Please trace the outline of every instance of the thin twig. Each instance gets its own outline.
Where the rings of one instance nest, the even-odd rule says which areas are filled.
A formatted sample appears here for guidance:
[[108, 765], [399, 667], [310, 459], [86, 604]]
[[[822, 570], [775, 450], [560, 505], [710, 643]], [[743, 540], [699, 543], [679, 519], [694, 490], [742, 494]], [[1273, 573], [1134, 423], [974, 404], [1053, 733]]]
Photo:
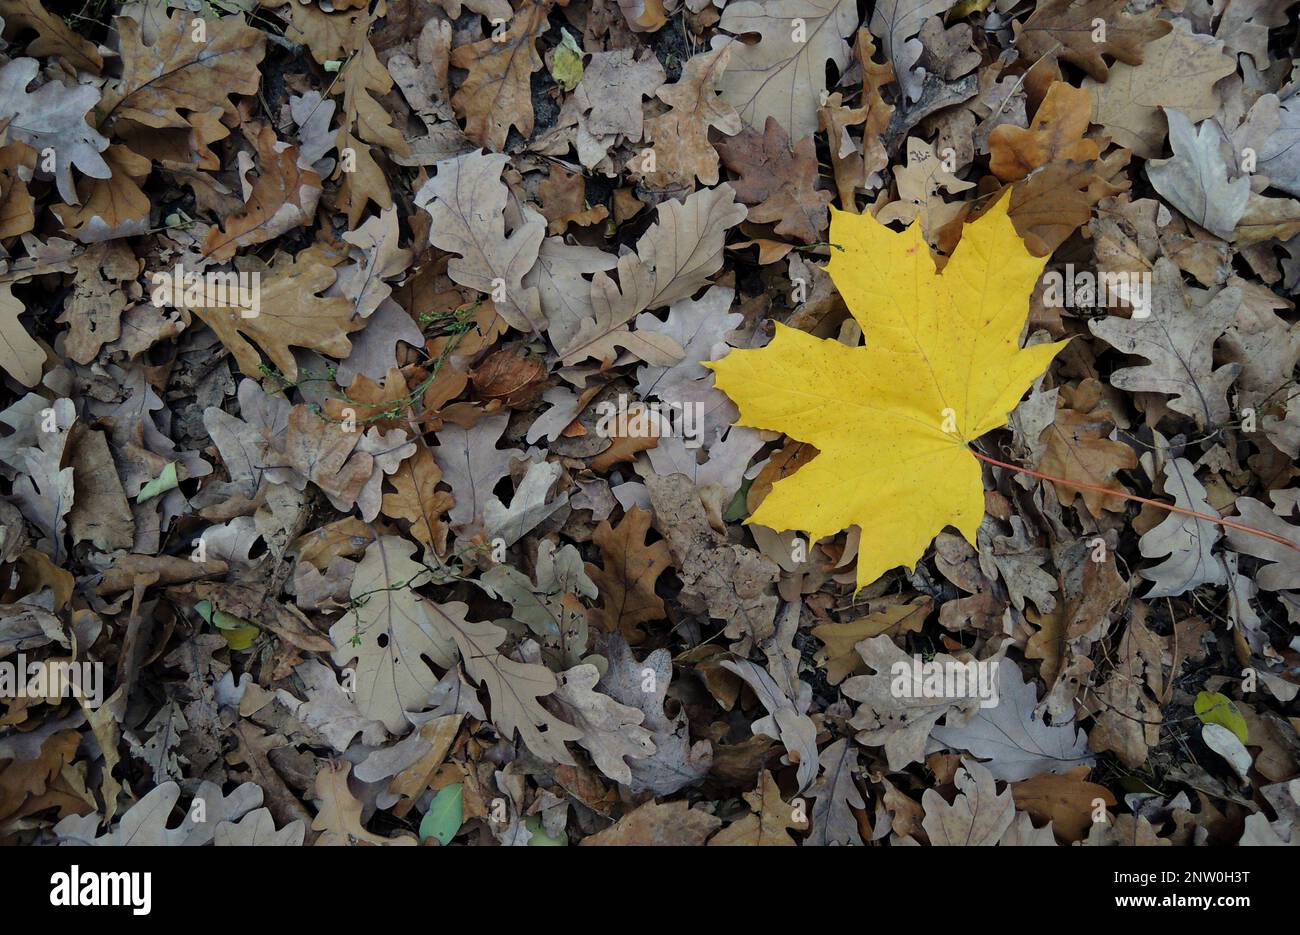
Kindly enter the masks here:
[[1111, 488], [1062, 478], [993, 458], [972, 448], [971, 452], [978, 460], [1009, 470], [1078, 489], [1093, 491], [1152, 506], [1170, 512], [1195, 518], [1199, 520], [1234, 529], [1271, 540], [1299, 552], [1300, 544], [1276, 534], [1228, 519], [1213, 516]]

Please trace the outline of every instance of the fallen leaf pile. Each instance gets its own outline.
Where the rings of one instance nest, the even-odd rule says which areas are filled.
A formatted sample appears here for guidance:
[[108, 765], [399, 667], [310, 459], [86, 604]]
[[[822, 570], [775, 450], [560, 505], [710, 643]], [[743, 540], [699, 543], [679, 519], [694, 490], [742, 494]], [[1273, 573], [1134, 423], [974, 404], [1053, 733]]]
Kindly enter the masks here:
[[1300, 1], [932, 0], [232, 0], [0, 1], [0, 843], [48, 845], [1300, 845], [1300, 326], [1293, 299], [1300, 281]]

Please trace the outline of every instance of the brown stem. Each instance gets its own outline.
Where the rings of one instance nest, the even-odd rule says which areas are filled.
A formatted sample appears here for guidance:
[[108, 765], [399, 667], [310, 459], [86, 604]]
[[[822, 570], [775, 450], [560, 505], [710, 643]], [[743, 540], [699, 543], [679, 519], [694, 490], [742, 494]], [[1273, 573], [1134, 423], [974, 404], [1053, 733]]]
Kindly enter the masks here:
[[977, 459], [1008, 470], [1079, 489], [1092, 491], [1152, 506], [1170, 512], [1195, 518], [1199, 520], [1238, 530], [1270, 540], [1300, 552], [1300, 544], [1276, 534], [1228, 519], [1213, 516], [1111, 488], [1065, 479], [993, 458], [971, 448], [971, 452]]

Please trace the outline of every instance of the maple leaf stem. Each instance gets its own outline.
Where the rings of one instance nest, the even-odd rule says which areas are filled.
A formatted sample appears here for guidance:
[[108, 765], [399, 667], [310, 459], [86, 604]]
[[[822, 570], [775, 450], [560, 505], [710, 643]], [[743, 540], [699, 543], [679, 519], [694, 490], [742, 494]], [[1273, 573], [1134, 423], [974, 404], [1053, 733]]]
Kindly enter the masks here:
[[1169, 512], [1187, 516], [1218, 525], [1235, 529], [1276, 542], [1299, 552], [1300, 544], [1273, 533], [1225, 518], [1221, 518], [1107, 487], [1069, 480], [990, 457], [972, 448], [971, 453], [979, 460], [1008, 470], [1079, 489], [1092, 491], [1152, 506]]

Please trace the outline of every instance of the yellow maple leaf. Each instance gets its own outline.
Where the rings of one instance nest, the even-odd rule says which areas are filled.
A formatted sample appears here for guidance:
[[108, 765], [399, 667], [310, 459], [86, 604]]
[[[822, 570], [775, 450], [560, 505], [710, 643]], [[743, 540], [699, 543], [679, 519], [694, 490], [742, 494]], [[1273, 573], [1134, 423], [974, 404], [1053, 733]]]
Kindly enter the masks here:
[[965, 229], [960, 242], [940, 276], [917, 223], [897, 234], [868, 215], [833, 212], [829, 273], [865, 335], [865, 346], [851, 347], [777, 324], [774, 338], [765, 348], [733, 351], [712, 365], [717, 384], [740, 408], [738, 424], [783, 432], [816, 448], [820, 454], [794, 474], [777, 482], [748, 521], [781, 531], [806, 530], [812, 542], [855, 524], [862, 528], [856, 576], [859, 589], [895, 566], [914, 566], [938, 532], [951, 524], [973, 545], [985, 510], [980, 467], [967, 445], [1003, 424], [1025, 391], [1067, 342], [1020, 348], [1030, 295], [1046, 261], [1029, 254], [1007, 215], [1006, 197]]

